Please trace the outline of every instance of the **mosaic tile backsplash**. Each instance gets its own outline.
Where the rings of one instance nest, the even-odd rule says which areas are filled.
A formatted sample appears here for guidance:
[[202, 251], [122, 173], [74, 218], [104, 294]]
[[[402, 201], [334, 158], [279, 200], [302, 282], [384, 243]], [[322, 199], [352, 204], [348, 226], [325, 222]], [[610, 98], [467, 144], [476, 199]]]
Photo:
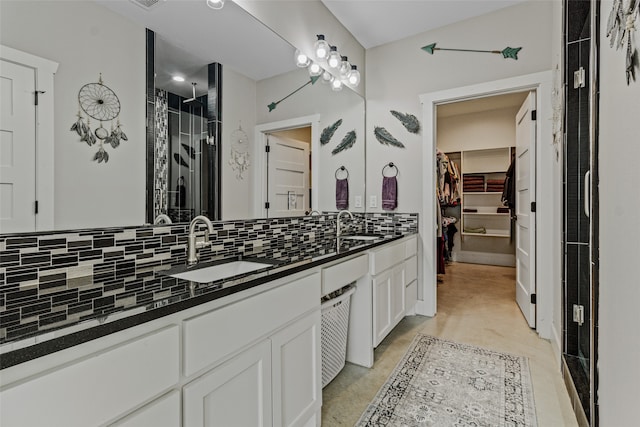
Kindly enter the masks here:
[[[166, 287], [166, 283], [155, 276], [155, 271], [173, 265], [186, 264], [187, 223], [153, 227], [96, 229], [54, 233], [0, 236], [0, 345], [28, 336], [137, 306], [171, 295], [174, 290]], [[214, 233], [210, 236], [211, 246], [200, 251], [202, 262], [237, 256], [262, 254], [268, 257], [299, 257], [313, 252], [335, 237], [335, 213], [326, 213], [318, 216], [214, 222]], [[418, 232], [418, 214], [375, 213], [371, 214], [354, 214], [355, 221], [348, 223], [344, 231], [377, 233], [394, 235]]]

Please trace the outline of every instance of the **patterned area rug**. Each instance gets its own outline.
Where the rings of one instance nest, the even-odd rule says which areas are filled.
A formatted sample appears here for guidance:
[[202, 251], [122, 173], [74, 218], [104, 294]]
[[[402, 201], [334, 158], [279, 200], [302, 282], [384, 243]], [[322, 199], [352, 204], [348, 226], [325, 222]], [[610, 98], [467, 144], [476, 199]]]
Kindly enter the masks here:
[[451, 426], [498, 427], [533, 427], [537, 425], [528, 361], [526, 357], [516, 356], [424, 335], [419, 333], [404, 356], [355, 426], [431, 426], [444, 427]]

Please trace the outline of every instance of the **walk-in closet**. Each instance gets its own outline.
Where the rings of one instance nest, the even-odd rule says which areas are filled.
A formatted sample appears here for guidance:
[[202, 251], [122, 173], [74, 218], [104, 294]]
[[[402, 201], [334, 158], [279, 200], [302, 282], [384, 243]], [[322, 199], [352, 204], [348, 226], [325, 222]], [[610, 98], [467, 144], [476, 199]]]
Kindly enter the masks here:
[[437, 109], [436, 197], [441, 218], [438, 248], [443, 247], [438, 265], [444, 264], [444, 268], [438, 268], [438, 274], [446, 274], [446, 263], [459, 262], [516, 267], [515, 230], [512, 219], [513, 213], [507, 201], [513, 194], [513, 180], [505, 182], [514, 158], [516, 139], [516, 115], [527, 96], [527, 91], [440, 105]]

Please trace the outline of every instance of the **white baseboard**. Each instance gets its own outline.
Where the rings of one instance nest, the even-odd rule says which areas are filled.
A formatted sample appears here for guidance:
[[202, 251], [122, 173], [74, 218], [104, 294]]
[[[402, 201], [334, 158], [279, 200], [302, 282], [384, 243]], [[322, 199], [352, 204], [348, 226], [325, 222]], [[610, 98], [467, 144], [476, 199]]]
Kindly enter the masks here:
[[434, 317], [435, 313], [433, 312], [432, 307], [423, 300], [417, 300], [415, 306], [415, 310], [416, 314], [425, 316], [430, 317]]
[[487, 253], [485, 252], [459, 251], [461, 252], [456, 252], [454, 257], [456, 262], [457, 262], [503, 266], [514, 267], [516, 266], [516, 258], [514, 254]]
[[552, 323], [551, 328], [551, 340], [552, 350], [554, 355], [554, 359], [557, 363], [558, 369], [562, 369], [562, 344], [559, 332], [556, 328], [556, 325]]

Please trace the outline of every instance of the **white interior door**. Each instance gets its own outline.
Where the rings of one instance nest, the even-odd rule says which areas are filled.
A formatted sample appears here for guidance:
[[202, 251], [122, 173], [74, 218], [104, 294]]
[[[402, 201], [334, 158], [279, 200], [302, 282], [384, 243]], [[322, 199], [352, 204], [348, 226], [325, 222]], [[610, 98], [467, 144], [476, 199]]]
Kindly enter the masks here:
[[269, 217], [295, 216], [304, 215], [309, 208], [309, 156], [310, 148], [309, 143], [274, 135], [269, 135], [268, 142], [270, 149], [268, 156], [268, 176], [267, 181], [269, 209], [267, 211]]
[[532, 204], [535, 200], [535, 168], [536, 125], [532, 113], [535, 109], [536, 101], [535, 92], [530, 92], [527, 98], [516, 115], [516, 165], [515, 169], [516, 189], [515, 211], [517, 216], [515, 241], [516, 245], [516, 300], [531, 328], [536, 328], [536, 307], [531, 296], [536, 294], [535, 262], [536, 244], [535, 215], [532, 208]]
[[35, 69], [1, 59], [0, 64], [0, 233], [22, 232], [35, 231], [36, 227], [35, 201], [36, 197], [36, 107], [34, 102], [35, 84]]

